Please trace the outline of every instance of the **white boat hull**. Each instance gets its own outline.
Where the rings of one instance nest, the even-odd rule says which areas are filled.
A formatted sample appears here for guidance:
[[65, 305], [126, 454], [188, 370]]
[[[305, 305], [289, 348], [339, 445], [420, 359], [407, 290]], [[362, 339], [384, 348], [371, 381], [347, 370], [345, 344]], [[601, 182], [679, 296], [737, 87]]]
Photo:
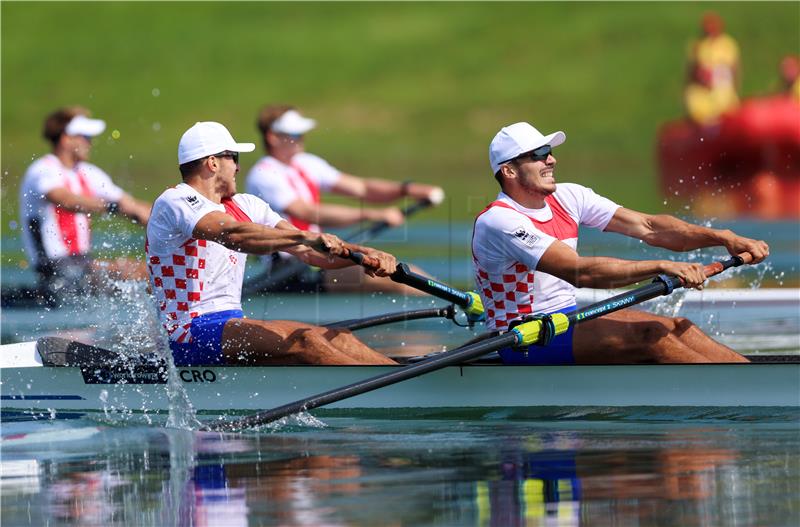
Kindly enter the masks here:
[[[481, 364], [450, 367], [332, 404], [330, 408], [351, 409], [529, 407], [628, 407], [632, 406], [687, 407], [800, 407], [800, 362], [784, 363], [670, 365], [512, 366]], [[391, 367], [352, 366], [197, 367], [175, 369], [169, 381], [165, 372], [143, 368], [121, 372], [99, 367], [43, 366], [33, 343], [25, 343], [3, 353], [0, 392], [2, 410], [46, 412], [76, 411], [153, 412], [168, 410], [175, 397], [186, 397], [197, 411], [220, 412], [265, 410], [391, 371]]]

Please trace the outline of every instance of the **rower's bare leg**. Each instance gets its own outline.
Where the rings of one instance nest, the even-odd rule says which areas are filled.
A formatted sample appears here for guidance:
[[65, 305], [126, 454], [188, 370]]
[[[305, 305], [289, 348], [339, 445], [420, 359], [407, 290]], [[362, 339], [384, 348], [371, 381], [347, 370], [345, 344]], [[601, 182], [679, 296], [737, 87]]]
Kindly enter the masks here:
[[745, 358], [707, 336], [699, 337], [702, 332], [688, 320], [680, 318], [675, 319], [664, 317], [641, 311], [628, 309], [576, 325], [573, 340], [573, 353], [577, 363], [691, 363], [714, 362], [747, 362]]
[[397, 364], [389, 358], [373, 350], [361, 342], [349, 332], [344, 330], [333, 330], [299, 322], [289, 321], [266, 321], [236, 318], [227, 321], [222, 334], [222, 350], [227, 364], [267, 365], [272, 364], [360, 365], [367, 364], [376, 365]]
[[675, 325], [673, 332], [681, 339], [681, 341], [694, 350], [702, 350], [701, 352], [713, 362], [749, 362], [749, 360], [732, 349], [716, 341], [706, 334], [690, 320], [682, 317], [678, 317], [671, 319], [667, 319], [673, 321]]
[[[359, 265], [343, 268], [326, 270], [324, 276], [324, 284], [326, 291], [337, 293], [356, 292], [364, 293], [381, 292], [400, 295], [413, 296], [420, 296], [426, 294], [404, 284], [397, 283], [386, 277], [369, 277]], [[423, 274], [420, 270], [412, 266], [413, 271]]]

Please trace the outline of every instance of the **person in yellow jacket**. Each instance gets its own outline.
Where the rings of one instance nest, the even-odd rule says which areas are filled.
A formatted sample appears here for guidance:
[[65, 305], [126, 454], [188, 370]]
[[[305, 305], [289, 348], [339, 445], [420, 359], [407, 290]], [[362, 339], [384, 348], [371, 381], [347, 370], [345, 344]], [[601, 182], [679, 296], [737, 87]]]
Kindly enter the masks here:
[[689, 50], [689, 63], [688, 82], [684, 94], [684, 98], [687, 114], [696, 123], [705, 126], [716, 125], [720, 116], [737, 108], [739, 104], [737, 89], [739, 81], [740, 57], [738, 44], [732, 37], [724, 32], [724, 22], [718, 14], [711, 12], [703, 16], [701, 27], [703, 32], [701, 38], [691, 43]]

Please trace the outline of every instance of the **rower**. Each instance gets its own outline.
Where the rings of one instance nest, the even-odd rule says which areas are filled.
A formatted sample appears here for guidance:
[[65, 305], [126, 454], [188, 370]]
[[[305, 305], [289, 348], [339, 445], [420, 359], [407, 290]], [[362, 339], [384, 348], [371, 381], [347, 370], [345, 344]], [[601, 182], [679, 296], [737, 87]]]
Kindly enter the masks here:
[[88, 161], [92, 147], [92, 138], [101, 134], [106, 128], [105, 121], [90, 118], [87, 109], [76, 106], [59, 109], [46, 117], [42, 134], [52, 145], [51, 153], [35, 160], [26, 171], [20, 190], [20, 212], [24, 245], [28, 258], [38, 277], [38, 294], [51, 303], [59, 304], [68, 295], [83, 294], [106, 282], [104, 278], [121, 279], [145, 279], [146, 272], [143, 262], [122, 258], [106, 261], [93, 259], [91, 255], [91, 238], [90, 215], [116, 214], [121, 215], [141, 225], [146, 225], [150, 212], [150, 205], [134, 198], [117, 186], [103, 170]]
[[300, 230], [278, 215], [260, 198], [247, 194], [237, 194], [235, 177], [239, 170], [239, 153], [254, 151], [254, 143], [237, 143], [223, 125], [215, 122], [198, 122], [184, 133], [178, 146], [178, 162], [183, 182], [165, 191], [156, 199], [147, 231], [146, 250], [152, 286], [176, 365], [359, 364], [395, 364], [392, 360], [366, 346], [346, 330], [330, 329], [293, 321], [264, 321], [243, 317], [241, 302], [242, 285], [247, 254], [268, 254], [278, 250], [287, 252], [310, 264], [326, 268], [336, 268], [353, 265], [351, 261], [333, 256], [345, 256], [351, 249], [363, 252], [371, 261], [369, 273], [386, 277], [395, 270], [396, 260], [392, 255], [366, 247], [347, 245], [333, 235]]
[[[378, 222], [394, 227], [404, 223], [405, 217], [397, 207], [367, 208], [362, 203], [383, 204], [407, 197], [437, 205], [444, 199], [444, 192], [440, 187], [411, 182], [401, 182], [372, 178], [362, 178], [340, 171], [320, 157], [305, 151], [304, 135], [316, 127], [316, 121], [302, 115], [295, 107], [287, 105], [269, 105], [259, 112], [257, 123], [266, 154], [251, 168], [246, 180], [247, 192], [260, 197], [299, 229], [317, 232], [326, 227], [347, 227], [363, 221]], [[356, 267], [319, 272], [303, 267], [291, 277], [271, 286], [271, 290], [294, 292], [315, 291], [352, 292], [380, 291], [410, 295], [421, 294], [416, 290], [384, 278], [366, 276]], [[279, 276], [284, 268], [295, 265], [295, 259], [285, 253], [276, 253], [267, 263], [273, 276]], [[324, 191], [360, 200], [359, 206], [321, 203], [321, 195]]]
[[[622, 207], [578, 184], [556, 182], [553, 148], [563, 143], [567, 137], [560, 131], [545, 136], [527, 122], [520, 122], [500, 129], [490, 144], [490, 165], [502, 192], [478, 216], [475, 222], [472, 246], [476, 282], [486, 310], [488, 330], [507, 332], [515, 322], [535, 313], [567, 313], [576, 309], [575, 287], [605, 288], [625, 286], [661, 274], [680, 277], [688, 287], [702, 289], [706, 277], [700, 264], [658, 260], [630, 261], [614, 258], [581, 256], [576, 252], [579, 225], [631, 236], [653, 246], [680, 251], [723, 245], [731, 255], [748, 251], [756, 264], [768, 256], [769, 248], [765, 242], [742, 237], [728, 230], [719, 230], [693, 225], [667, 215], [650, 215]], [[549, 345], [503, 350], [499, 353], [506, 363], [563, 363], [742, 362], [745, 358], [706, 335], [686, 318], [668, 318], [637, 310], [626, 309], [581, 324], [554, 338]]]

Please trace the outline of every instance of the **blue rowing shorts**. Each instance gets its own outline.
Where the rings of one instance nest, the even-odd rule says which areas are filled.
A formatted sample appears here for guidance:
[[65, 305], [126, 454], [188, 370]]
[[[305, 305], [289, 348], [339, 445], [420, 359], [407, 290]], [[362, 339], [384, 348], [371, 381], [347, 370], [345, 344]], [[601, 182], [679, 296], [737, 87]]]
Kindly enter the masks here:
[[221, 344], [222, 332], [227, 321], [233, 318], [243, 318], [243, 312], [239, 310], [228, 310], [201, 315], [192, 319], [190, 331], [192, 340], [188, 343], [170, 342], [174, 362], [175, 366], [225, 365]]
[[[533, 365], [556, 364], [574, 364], [572, 341], [573, 337], [573, 326], [571, 323], [569, 328], [563, 333], [554, 337], [550, 344], [546, 346], [532, 345], [526, 347], [510, 348], [504, 348], [498, 352], [504, 364], [528, 364]], [[557, 313], [569, 313], [575, 311], [576, 307], [574, 305], [555, 311]]]

